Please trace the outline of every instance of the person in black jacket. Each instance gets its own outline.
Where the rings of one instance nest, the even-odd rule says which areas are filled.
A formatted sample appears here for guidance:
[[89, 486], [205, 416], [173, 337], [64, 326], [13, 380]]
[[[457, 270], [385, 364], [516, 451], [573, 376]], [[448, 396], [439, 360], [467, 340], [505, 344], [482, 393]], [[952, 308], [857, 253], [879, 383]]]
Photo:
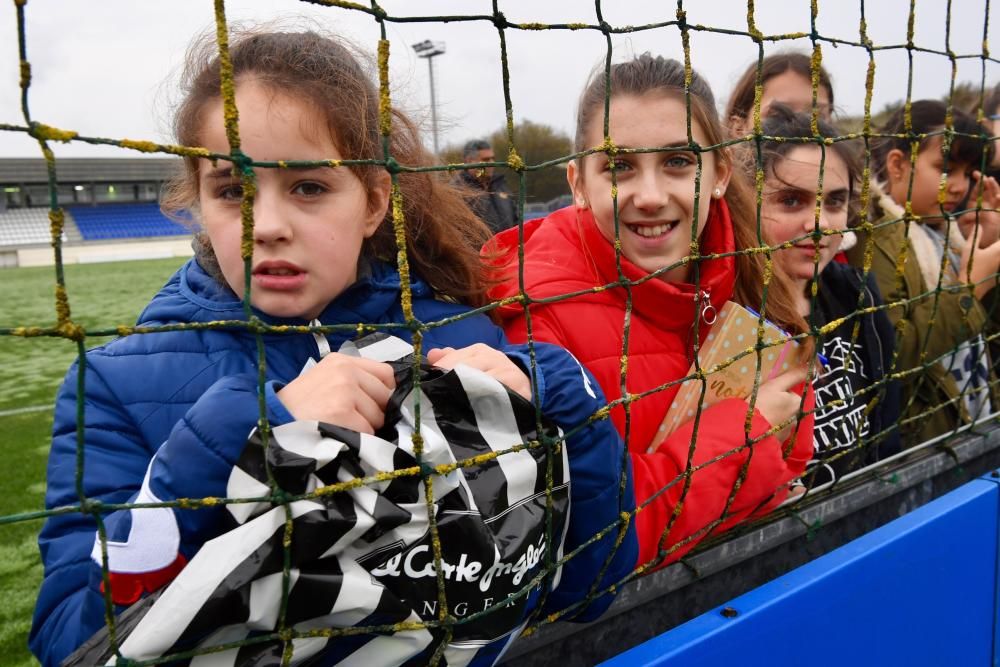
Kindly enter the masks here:
[[[457, 179], [458, 183], [466, 188], [468, 204], [480, 219], [484, 221], [495, 234], [517, 224], [514, 200], [506, 185], [503, 175], [495, 173], [493, 166], [471, 169], [460, 172]], [[495, 154], [489, 143], [483, 140], [475, 139], [466, 143], [463, 150], [463, 160], [467, 163], [495, 162]]]
[[[783, 140], [763, 141], [761, 151], [764, 179], [761, 207], [761, 231], [773, 251], [774, 262], [796, 287], [800, 311], [812, 326], [821, 363], [813, 382], [816, 400], [813, 471], [805, 481], [812, 487], [901, 451], [897, 423], [900, 409], [898, 383], [889, 377], [893, 362], [894, 331], [884, 310], [860, 312], [883, 304], [873, 275], [834, 260], [837, 253], [856, 240], [847, 227], [861, 171], [856, 152], [844, 141], [823, 145]], [[810, 117], [776, 105], [763, 122], [764, 134], [775, 138], [814, 138]], [[839, 134], [822, 120], [818, 129], [824, 138]]]

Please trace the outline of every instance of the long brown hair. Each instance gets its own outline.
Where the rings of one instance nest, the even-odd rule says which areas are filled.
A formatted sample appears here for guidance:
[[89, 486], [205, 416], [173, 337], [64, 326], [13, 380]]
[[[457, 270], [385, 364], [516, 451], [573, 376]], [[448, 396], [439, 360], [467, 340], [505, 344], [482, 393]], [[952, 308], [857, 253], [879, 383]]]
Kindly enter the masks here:
[[[757, 79], [758, 63], [754, 62], [750, 65], [737, 82], [731, 93], [725, 116], [728, 123], [745, 122], [750, 118], [754, 104]], [[808, 55], [797, 52], [784, 52], [765, 57], [759, 66], [761, 85], [765, 85], [770, 79], [790, 71], [798, 74], [810, 81], [812, 80], [812, 59]], [[831, 108], [834, 104], [834, 93], [831, 79], [827, 71], [821, 65], [818, 70], [818, 83], [827, 92]]]
[[[763, 312], [762, 305], [767, 260], [758, 252], [739, 252], [767, 245], [757, 239], [756, 206], [751, 186], [740, 169], [734, 169], [725, 196], [732, 216], [736, 250], [736, 282], [734, 297], [737, 302]], [[648, 94], [667, 95], [685, 101], [685, 69], [682, 62], [645, 53], [629, 61], [612, 65], [610, 73], [611, 95], [641, 96]], [[790, 285], [776, 266], [772, 265], [773, 277], [768, 288], [766, 317], [779, 326], [792, 333], [803, 333], [809, 330], [798, 310]], [[726, 139], [715, 106], [714, 96], [707, 82], [692, 69], [689, 87], [692, 122], [699, 125], [711, 146], [721, 143]], [[577, 118], [575, 144], [577, 151], [586, 150], [586, 130], [603, 117], [605, 94], [605, 75], [602, 67], [594, 72], [580, 99]], [[726, 165], [733, 167], [733, 158], [728, 148], [717, 148], [712, 152]]]
[[[251, 31], [230, 36], [230, 55], [235, 83], [251, 78], [272, 89], [309, 102], [324, 118], [329, 132], [344, 159], [381, 159], [383, 155], [379, 119], [379, 92], [363, 63], [365, 58], [346, 46], [341, 40], [313, 32]], [[412, 270], [431, 285], [438, 294], [476, 307], [486, 303], [484, 276], [478, 250], [489, 237], [489, 229], [472, 213], [457, 190], [439, 174], [402, 172], [397, 175], [405, 217], [407, 257]], [[220, 62], [214, 41], [205, 36], [189, 50], [182, 86], [183, 98], [173, 121], [178, 144], [199, 146], [205, 106], [220, 98]], [[393, 108], [389, 153], [398, 164], [417, 167], [433, 164], [422, 144], [416, 126], [401, 112]], [[199, 158], [185, 157], [185, 171], [166, 187], [161, 205], [169, 215], [191, 210], [197, 219]], [[371, 238], [362, 246], [362, 256], [395, 264], [397, 248], [390, 210]], [[347, 167], [356, 174], [369, 193], [374, 190], [383, 165], [354, 165]], [[217, 261], [204, 234], [198, 236], [206, 254], [198, 259], [216, 264], [205, 268], [217, 275]]]

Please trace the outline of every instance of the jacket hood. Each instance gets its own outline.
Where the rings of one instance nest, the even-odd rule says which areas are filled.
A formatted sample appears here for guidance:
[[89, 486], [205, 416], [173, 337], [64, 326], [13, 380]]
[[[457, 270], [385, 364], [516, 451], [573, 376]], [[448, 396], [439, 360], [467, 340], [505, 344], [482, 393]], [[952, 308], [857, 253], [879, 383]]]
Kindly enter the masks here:
[[[242, 302], [229, 287], [221, 284], [208, 274], [195, 259], [191, 259], [180, 268], [153, 299], [139, 317], [137, 324], [146, 326], [181, 322], [202, 323], [223, 320], [247, 321], [247, 317]], [[368, 264], [366, 274], [328, 306], [317, 319], [324, 325], [382, 321], [381, 316], [398, 304], [400, 296], [400, 280], [398, 272], [387, 264], [376, 261]], [[310, 324], [310, 320], [302, 318], [280, 318], [271, 316], [253, 307], [253, 314], [270, 325], [302, 326]], [[410, 280], [413, 297], [433, 296], [429, 286], [420, 279]]]
[[[618, 263], [614, 247], [602, 234], [590, 211], [572, 206], [558, 210], [544, 219], [531, 221], [524, 224], [524, 292], [533, 300], [587, 291], [574, 299], [580, 303], [589, 299], [606, 303], [608, 293], [614, 293], [625, 304], [626, 290], [621, 288], [594, 293], [592, 288], [619, 282]], [[696, 286], [689, 283], [670, 283], [652, 278], [631, 286], [632, 309], [659, 327], [672, 330], [692, 325], [696, 312]], [[484, 253], [498, 272], [494, 275], [501, 282], [490, 291], [491, 300], [519, 295], [519, 229], [513, 228], [499, 234], [487, 244]], [[718, 309], [731, 297], [735, 282], [735, 259], [730, 255], [705, 259], [697, 263], [699, 277], [697, 289], [708, 293], [712, 305]], [[725, 201], [712, 199], [707, 224], [700, 239], [700, 254], [707, 255], [733, 253], [735, 249], [732, 219]], [[627, 280], [635, 282], [647, 278], [649, 274], [621, 255], [621, 272]], [[499, 312], [504, 320], [523, 316], [521, 303], [500, 306]]]
[[[909, 224], [908, 237], [925, 283], [929, 287], [937, 286], [940, 280], [941, 264], [938, 243], [934, 241], [921, 223]], [[906, 210], [890, 196], [882, 183], [872, 180], [871, 185], [872, 209], [870, 218], [873, 223], [888, 220], [905, 220]], [[956, 253], [961, 253], [966, 243], [956, 223], [948, 224], [948, 244]]]

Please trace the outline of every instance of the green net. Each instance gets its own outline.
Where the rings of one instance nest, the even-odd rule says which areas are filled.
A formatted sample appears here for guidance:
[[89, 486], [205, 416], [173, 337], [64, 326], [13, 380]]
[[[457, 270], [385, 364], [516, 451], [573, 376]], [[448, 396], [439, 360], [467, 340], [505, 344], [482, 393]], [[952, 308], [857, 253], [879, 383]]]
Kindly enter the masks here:
[[[546, 306], [600, 292], [619, 291], [624, 295], [617, 399], [562, 436], [512, 446], [504, 451], [437, 467], [423, 464], [420, 401], [416, 403], [413, 445], [418, 465], [329, 485], [311, 494], [289, 497], [268, 470], [269, 494], [251, 498], [186, 498], [164, 503], [109, 503], [90, 496], [84, 485], [88, 441], [85, 373], [78, 373], [75, 465], [78, 502], [69, 506], [2, 513], [0, 526], [28, 525], [33, 532], [49, 516], [71, 514], [89, 517], [98, 533], [105, 591], [110, 589], [104, 517], [120, 509], [216, 507], [220, 504], [271, 503], [286, 510], [282, 606], [272, 631], [237, 642], [220, 643], [212, 652], [255, 643], [281, 641], [283, 665], [295, 661], [295, 640], [313, 637], [345, 637], [429, 628], [443, 628], [444, 638], [430, 662], [440, 662], [453, 629], [526, 596], [590, 544], [611, 534], [620, 545], [638, 514], [664, 497], [676, 496], [653, 559], [638, 564], [626, 578], [607, 587], [598, 585], [614, 554], [603, 563], [585, 600], [543, 617], [537, 604], [522, 634], [574, 614], [589, 601], [653, 569], [723, 527], [750, 472], [754, 444], [796, 425], [813, 412], [802, 391], [794, 416], [754, 435], [753, 412], [765, 376], [765, 356], [788, 341], [768, 339], [764, 325], [773, 288], [775, 254], [801, 241], [815, 244], [814, 279], [819, 275], [820, 243], [846, 230], [821, 230], [826, 161], [836, 143], [860, 146], [863, 164], [858, 218], [852, 230], [860, 237], [857, 263], [865, 279], [877, 272], [880, 232], [903, 230], [894, 263], [894, 286], [879, 304], [870, 302], [861, 290], [852, 314], [823, 324], [810, 317], [808, 329], [792, 337], [804, 346], [818, 347], [824, 336], [850, 322], [852, 346], [862, 337], [860, 315], [885, 311], [895, 326], [896, 348], [889, 372], [861, 392], [864, 415], [876, 408], [893, 381], [903, 387], [899, 422], [881, 432], [856, 438], [855, 444], [827, 459], [830, 464], [869, 451], [894, 432], [905, 434], [908, 451], [927, 446], [914, 441], [942, 415], [948, 425], [933, 442], [995, 419], [989, 410], [972, 415], [964, 405], [970, 393], [982, 395], [981, 390], [967, 383], [935, 405], [921, 404], [921, 389], [946, 383], [958, 344], [940, 344], [933, 332], [943, 331], [951, 342], [980, 334], [983, 345], [997, 349], [997, 269], [971, 274], [982, 254], [972, 254], [949, 280], [949, 253], [942, 253], [937, 277], [915, 294], [908, 283], [915, 268], [906, 245], [921, 217], [912, 211], [915, 167], [929, 139], [940, 136], [943, 170], [938, 187], [938, 204], [945, 206], [951, 145], [962, 138], [992, 141], [989, 131], [974, 134], [953, 129], [958, 63], [968, 60], [982, 63], [973, 112], [980, 123], [998, 110], [983, 107], [989, 92], [989, 1], [981, 22], [982, 42], [966, 52], [952, 50], [952, 2], [946, 4], [945, 49], [929, 48], [914, 42], [916, 1], [910, 1], [905, 43], [878, 45], [871, 40], [862, 0], [857, 38], [852, 41], [818, 32], [819, 2], [809, 3], [810, 31], [767, 35], [757, 27], [755, 2], [747, 0], [745, 31], [689, 23], [681, 0], [672, 19], [638, 26], [607, 23], [600, 0], [593, 5], [593, 22], [552, 24], [509, 22], [497, 0], [489, 13], [461, 15], [392, 15], [377, 4], [312, 0], [334, 15], [362, 13], [378, 26], [377, 64], [382, 150], [379, 159], [256, 161], [241, 150], [225, 2], [214, 3], [228, 153], [213, 153], [201, 147], [83, 135], [36, 120], [31, 111], [32, 63], [28, 59], [27, 0], [15, 0], [22, 124], [0, 123], [0, 131], [27, 135], [36, 140], [47, 167], [54, 274], [55, 324], [0, 320], [0, 341], [24, 338], [61, 339], [73, 343], [81, 370], [87, 365], [86, 349], [105, 336], [150, 336], [161, 332], [210, 328], [246, 331], [256, 335], [261, 439], [266, 449], [270, 436], [265, 399], [268, 376], [266, 336], [348, 332], [350, 337], [402, 328], [410, 333], [419, 360], [426, 331], [504, 307], [521, 306], [527, 333], [532, 393], [538, 396], [540, 380], [534, 362], [533, 316]], [[547, 549], [543, 573], [524, 583], [519, 593], [462, 617], [449, 604], [434, 502], [436, 481], [458, 468], [476, 468], [491, 458], [540, 447], [554, 455], [577, 431], [622, 409], [624, 439], [632, 447], [632, 409], [640, 401], [694, 382], [703, 400], [720, 371], [751, 358], [754, 378], [747, 402], [743, 441], [708, 461], [698, 461], [697, 448], [705, 401], [698, 401], [681, 473], [573, 550], [560, 556]], [[231, 164], [242, 185], [242, 253], [245, 269], [244, 320], [164, 326], [89, 325], [87, 315], [70, 310], [73, 285], [63, 261], [66, 215], [59, 203], [59, 163], [50, 146], [55, 142], [77, 142]], [[516, 216], [523, 221], [529, 182], [537, 172], [602, 153], [609, 163], [617, 279], [581, 292], [534, 298], [526, 287], [523, 225], [518, 230], [517, 295], [435, 322], [421, 321], [414, 313], [404, 196], [398, 179], [405, 173], [442, 172], [442, 179], [467, 168], [507, 168], [517, 180]], [[323, 167], [377, 166], [391, 178], [390, 216], [396, 239], [395, 263], [401, 276], [403, 322], [276, 327], [260, 319], [250, 307], [256, 171], [261, 170]], [[290, 503], [410, 476], [423, 480], [439, 599], [434, 612], [421, 622], [301, 629], [286, 621], [294, 533]], [[389, 60], [396, 43], [388, 38], [393, 23], [491, 24], [497, 30], [508, 154], [498, 162], [415, 165], [398, 162], [391, 149], [394, 122]], [[724, 149], [744, 151], [755, 165], [756, 244], [730, 252], [702, 254], [697, 227], [692, 225], [689, 256], [638, 279], [628, 277], [622, 247], [623, 222], [618, 209], [620, 158], [654, 152], [689, 151], [696, 162], [693, 218], [706, 203], [699, 192], [706, 158]], [[633, 290], [680, 267], [690, 266], [690, 282], [699, 287], [703, 260], [743, 256], [761, 257], [760, 311], [755, 337], [720, 363], [704, 367], [698, 354], [707, 322], [695, 317], [691, 374], [634, 392], [628, 380], [633, 352]], [[603, 142], [553, 159], [529, 165], [519, 152], [511, 85], [518, 75], [509, 62], [508, 35], [525, 31], [564, 31], [601, 35], [606, 45], [603, 72]], [[679, 32], [685, 76], [686, 144], [675, 146], [619, 147], [611, 133], [612, 64], [620, 59], [612, 37], [668, 30]], [[752, 112], [745, 135], [701, 146], [696, 139], [697, 112], [691, 87], [697, 63], [689, 44], [693, 33], [715, 33], [753, 42], [759, 53]], [[815, 229], [783, 244], [768, 245], [761, 223], [766, 190], [765, 153], [775, 141], [820, 148], [820, 176], [815, 195]], [[761, 69], [771, 47], [802, 38], [811, 41], [812, 100], [810, 137], [778, 137], [765, 134]], [[856, 48], [867, 53], [864, 111], [843, 133], [832, 137], [821, 132], [821, 67], [834, 48]], [[697, 471], [707, 471], [726, 456], [743, 456], [720, 514], [681, 540], [667, 540], [685, 508]], [[903, 133], [880, 135], [871, 110], [877, 53], [884, 50], [902, 51], [908, 62]], [[950, 61], [945, 127], [929, 132], [915, 132], [911, 118], [914, 59], [922, 55]], [[879, 193], [872, 190], [874, 144], [892, 137], [909, 143], [910, 179], [902, 212], [873, 213]], [[112, 652], [120, 646], [114, 605], [108, 592], [104, 610]], [[966, 205], [976, 218], [992, 210], [982, 189]], [[982, 381], [994, 411], [999, 407], [997, 378], [990, 372]], [[119, 655], [119, 664], [157, 664], [198, 654], [186, 652], [152, 660], [129, 661]], [[837, 484], [808, 484], [804, 503]], [[859, 473], [868, 477], [884, 474], [892, 460]], [[807, 362], [810, 378], [823, 371], [813, 355]], [[919, 306], [925, 314], [919, 322], [905, 315]], [[411, 377], [418, 391], [421, 378], [416, 360]], [[538, 433], [545, 433], [540, 407], [535, 414]], [[983, 151], [977, 169], [986, 171], [988, 153]], [[813, 280], [810, 300], [816, 305], [818, 280]], [[795, 438], [790, 438], [783, 454], [790, 456]], [[978, 243], [979, 226], [972, 227], [972, 243]], [[619, 494], [625, 494], [625, 475], [619, 479]], [[945, 306], [960, 297], [962, 307]], [[778, 511], [795, 513], [795, 504]], [[552, 494], [551, 464], [547, 492]], [[551, 511], [546, 515], [551, 538]]]

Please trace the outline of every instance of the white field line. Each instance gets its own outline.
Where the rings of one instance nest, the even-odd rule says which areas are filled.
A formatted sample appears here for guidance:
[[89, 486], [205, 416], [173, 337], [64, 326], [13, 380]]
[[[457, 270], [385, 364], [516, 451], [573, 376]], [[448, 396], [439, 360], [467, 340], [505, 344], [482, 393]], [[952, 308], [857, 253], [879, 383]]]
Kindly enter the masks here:
[[25, 407], [5, 410], [0, 411], [0, 418], [10, 416], [44, 411], [53, 409], [53, 405], [37, 405]]

